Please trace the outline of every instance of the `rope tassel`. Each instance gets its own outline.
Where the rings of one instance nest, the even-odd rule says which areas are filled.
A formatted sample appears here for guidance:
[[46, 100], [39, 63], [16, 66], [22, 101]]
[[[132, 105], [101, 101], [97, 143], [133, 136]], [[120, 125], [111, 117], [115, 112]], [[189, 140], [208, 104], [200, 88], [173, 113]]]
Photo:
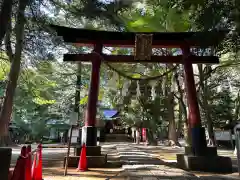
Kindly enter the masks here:
[[123, 85], [122, 94], [122, 96], [126, 96], [127, 95], [128, 89], [130, 85], [129, 81], [125, 81]]
[[157, 81], [150, 81], [150, 83], [149, 83], [151, 87], [151, 92], [152, 100], [155, 100], [156, 96], [156, 88], [155, 90], [157, 83]]
[[139, 82], [138, 80], [137, 83], [137, 87], [136, 91], [137, 97], [140, 97], [141, 95], [140, 87]]
[[111, 89], [116, 89], [117, 85], [118, 75], [116, 72], [114, 72], [112, 77], [108, 82], [108, 87]]

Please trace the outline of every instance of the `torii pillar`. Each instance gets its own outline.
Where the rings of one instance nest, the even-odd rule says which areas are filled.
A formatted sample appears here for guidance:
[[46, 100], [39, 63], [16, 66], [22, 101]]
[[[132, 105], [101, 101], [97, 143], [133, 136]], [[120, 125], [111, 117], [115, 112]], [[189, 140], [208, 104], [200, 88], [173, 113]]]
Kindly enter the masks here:
[[202, 127], [201, 122], [200, 113], [198, 104], [197, 95], [195, 84], [192, 64], [190, 59], [191, 57], [190, 48], [187, 46], [180, 48], [182, 49], [183, 59], [184, 72], [185, 86], [187, 96], [188, 112], [189, 114], [188, 119], [192, 137], [192, 143], [191, 147], [185, 147], [185, 154], [177, 154], [177, 166], [183, 169], [196, 171], [225, 172], [232, 172], [232, 163], [230, 157], [217, 156], [217, 147], [207, 147], [206, 139], [205, 134], [205, 128]]
[[189, 125], [191, 130], [192, 140], [192, 148], [191, 150], [194, 155], [199, 156], [204, 155], [206, 152], [207, 145], [206, 141], [205, 132], [205, 128], [202, 127], [200, 113], [198, 104], [197, 95], [195, 84], [193, 69], [191, 59], [188, 59], [191, 57], [190, 48], [187, 46], [181, 48], [182, 50], [183, 58], [184, 72], [185, 86], [187, 98], [189, 119]]
[[[88, 99], [87, 108], [85, 114], [85, 125], [86, 126], [82, 127], [82, 144], [85, 143], [87, 147], [88, 146], [97, 146], [97, 130], [95, 126], [96, 124], [96, 118], [98, 99], [99, 89], [100, 79], [100, 75], [101, 59], [96, 56], [96, 58], [95, 59], [91, 59], [92, 66], [91, 73], [91, 77], [88, 95]], [[94, 51], [100, 54], [101, 54], [102, 50], [102, 45], [100, 44], [96, 44], [94, 47]]]

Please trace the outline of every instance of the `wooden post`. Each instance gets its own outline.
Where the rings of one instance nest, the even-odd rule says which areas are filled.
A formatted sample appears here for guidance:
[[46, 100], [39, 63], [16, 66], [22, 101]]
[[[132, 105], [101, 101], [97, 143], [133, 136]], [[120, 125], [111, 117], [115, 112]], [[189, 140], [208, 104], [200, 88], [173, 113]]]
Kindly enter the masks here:
[[65, 162], [65, 167], [64, 176], [66, 176], [67, 175], [68, 163], [70, 151], [71, 141], [72, 137], [73, 125], [71, 125], [70, 132], [70, 136], [68, 141], [68, 145], [67, 156]]

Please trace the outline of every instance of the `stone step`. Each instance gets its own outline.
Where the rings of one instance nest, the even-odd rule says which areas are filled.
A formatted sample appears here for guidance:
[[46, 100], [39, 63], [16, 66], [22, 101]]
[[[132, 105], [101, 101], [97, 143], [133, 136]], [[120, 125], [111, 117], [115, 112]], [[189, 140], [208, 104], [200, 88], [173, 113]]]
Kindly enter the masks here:
[[[89, 156], [100, 156], [101, 154], [101, 146], [86, 146], [86, 155]], [[74, 156], [80, 156], [81, 151], [82, 147], [80, 146], [76, 146], [75, 150], [74, 151]]]
[[109, 161], [108, 159], [106, 166], [106, 167], [113, 168], [121, 168], [123, 164], [122, 163], [122, 162], [118, 160], [119, 161]]
[[[107, 155], [105, 154], [106, 155], [94, 156], [87, 156], [87, 167], [90, 168], [97, 168], [104, 167], [106, 165], [107, 161]], [[69, 156], [68, 163], [68, 167], [73, 167], [77, 168], [78, 166], [79, 161], [80, 157], [81, 156]], [[66, 157], [65, 155], [64, 160], [63, 167], [65, 167]]]
[[178, 167], [185, 170], [198, 171], [210, 172], [225, 173], [232, 173], [232, 163], [231, 158], [222, 156], [197, 156], [181, 154], [177, 154], [177, 167]]
[[105, 141], [106, 142], [128, 142], [132, 141], [128, 136], [127, 134], [106, 134]]

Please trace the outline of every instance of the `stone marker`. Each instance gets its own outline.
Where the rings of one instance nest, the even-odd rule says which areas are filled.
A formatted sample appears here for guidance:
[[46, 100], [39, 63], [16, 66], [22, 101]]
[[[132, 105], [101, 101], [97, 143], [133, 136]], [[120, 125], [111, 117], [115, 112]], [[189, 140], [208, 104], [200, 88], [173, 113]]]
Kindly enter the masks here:
[[1, 159], [0, 168], [0, 174], [1, 180], [8, 180], [8, 177], [11, 160], [12, 150], [11, 148], [0, 148], [0, 155]]

